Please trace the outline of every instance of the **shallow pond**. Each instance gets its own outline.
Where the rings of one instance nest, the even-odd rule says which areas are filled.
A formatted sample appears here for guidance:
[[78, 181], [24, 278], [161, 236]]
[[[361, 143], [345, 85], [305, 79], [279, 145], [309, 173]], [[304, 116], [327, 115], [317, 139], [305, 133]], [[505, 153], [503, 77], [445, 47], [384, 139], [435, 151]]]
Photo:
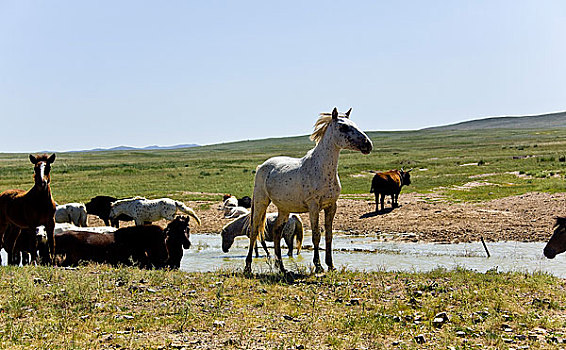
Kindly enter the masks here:
[[[454, 244], [406, 243], [381, 242], [378, 236], [371, 235], [361, 236], [351, 236], [335, 234], [333, 244], [334, 250], [333, 255], [335, 268], [362, 271], [398, 271], [421, 272], [440, 268], [453, 269], [458, 267], [483, 272], [490, 270], [505, 271], [544, 272], [566, 279], [566, 254], [560, 255], [552, 260], [546, 259], [542, 253], [545, 243], [502, 242], [486, 243], [492, 256], [488, 259], [481, 242]], [[225, 269], [241, 271], [244, 267], [248, 241], [247, 237], [237, 237], [229, 253], [223, 253], [221, 247], [221, 237], [216, 234], [192, 234], [191, 239], [192, 245], [189, 250], [185, 250], [180, 269], [189, 272], [204, 272]], [[304, 242], [305, 248], [298, 257], [290, 258], [286, 256], [287, 248], [283, 246], [284, 266], [293, 271], [308, 271], [313, 268], [312, 260], [313, 254], [311, 236], [306, 234]], [[251, 268], [255, 271], [269, 271], [271, 266], [260, 246], [260, 258], [255, 258]], [[6, 265], [6, 253], [1, 251], [2, 265]], [[267, 244], [273, 254], [272, 243]], [[324, 250], [320, 258], [324, 262]], [[321, 246], [324, 246], [324, 236], [321, 241]]]
[[[454, 269], [458, 267], [483, 272], [490, 270], [507, 271], [546, 272], [566, 279], [566, 255], [560, 255], [551, 261], [541, 254], [545, 243], [502, 242], [486, 243], [492, 257], [488, 258], [481, 242], [454, 244], [406, 243], [380, 242], [377, 236], [357, 236], [335, 235], [333, 242], [333, 256], [335, 268], [364, 271], [413, 271], [417, 272], [428, 271], [438, 268]], [[243, 269], [247, 252], [248, 238], [238, 236], [228, 254], [221, 251], [221, 237], [213, 234], [195, 234], [191, 236], [192, 249], [186, 250], [180, 268], [185, 271], [213, 271], [217, 269]], [[283, 246], [284, 266], [294, 271], [313, 268], [312, 259], [314, 252], [310, 249], [304, 249], [298, 257], [290, 258], [286, 256], [287, 248]], [[255, 272], [269, 270], [270, 266], [261, 247], [260, 258], [254, 260], [252, 267]], [[312, 247], [311, 236], [305, 236], [304, 247]], [[321, 252], [321, 259], [324, 263], [324, 252]], [[321, 241], [321, 246], [324, 246], [324, 236]]]

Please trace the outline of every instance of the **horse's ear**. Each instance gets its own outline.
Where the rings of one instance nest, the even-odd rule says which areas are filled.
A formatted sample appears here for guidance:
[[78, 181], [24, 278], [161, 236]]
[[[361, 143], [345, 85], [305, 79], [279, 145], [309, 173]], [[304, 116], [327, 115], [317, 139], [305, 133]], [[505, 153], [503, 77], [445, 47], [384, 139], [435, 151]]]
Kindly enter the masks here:
[[34, 155], [30, 154], [29, 157], [29, 158], [31, 162], [31, 163], [35, 164], [37, 163], [37, 159]]
[[338, 117], [338, 111], [336, 107], [335, 107], [332, 112], [332, 119], [337, 119]]
[[49, 160], [47, 160], [49, 164], [53, 163], [55, 161], [56, 155], [55, 153], [51, 155], [48, 159]]
[[348, 118], [349, 118], [349, 116], [352, 110], [352, 108], [351, 108], [345, 113], [345, 117]]

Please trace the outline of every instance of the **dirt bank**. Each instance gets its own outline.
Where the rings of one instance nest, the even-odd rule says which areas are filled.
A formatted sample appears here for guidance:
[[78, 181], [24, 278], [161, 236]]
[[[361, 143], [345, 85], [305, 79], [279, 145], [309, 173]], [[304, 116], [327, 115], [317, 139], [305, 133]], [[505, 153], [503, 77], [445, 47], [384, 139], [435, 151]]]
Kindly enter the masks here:
[[[425, 195], [408, 193], [401, 195], [399, 201], [400, 207], [392, 210], [388, 203], [384, 212], [376, 213], [373, 195], [343, 195], [338, 202], [338, 208], [333, 228], [351, 234], [379, 233], [383, 240], [434, 242], [461, 242], [478, 241], [482, 235], [486, 241], [512, 240], [517, 241], [545, 241], [550, 237], [555, 216], [566, 216], [566, 193], [553, 194], [541, 193], [532, 193], [479, 203], [450, 203], [433, 194]], [[231, 220], [222, 218], [219, 203], [203, 202], [189, 202], [202, 220], [202, 226], [191, 225], [191, 233], [218, 232]], [[89, 215], [89, 225], [100, 225], [101, 221]], [[307, 230], [310, 230], [308, 214], [301, 214]], [[272, 204], [268, 211], [277, 211]], [[164, 226], [166, 221], [162, 220], [159, 224]]]

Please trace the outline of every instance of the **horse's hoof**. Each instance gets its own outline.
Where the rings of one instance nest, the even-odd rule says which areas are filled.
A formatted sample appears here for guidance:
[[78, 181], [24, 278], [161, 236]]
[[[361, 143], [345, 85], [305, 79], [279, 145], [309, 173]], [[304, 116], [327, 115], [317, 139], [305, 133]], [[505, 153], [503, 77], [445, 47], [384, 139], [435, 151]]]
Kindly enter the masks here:
[[290, 271], [286, 271], [284, 274], [285, 281], [290, 284], [294, 283], [295, 277], [294, 278], [294, 273]]
[[246, 266], [244, 269], [243, 273], [245, 274], [243, 275], [250, 276], [251, 276], [252, 272], [251, 271], [251, 267]]
[[315, 274], [317, 274], [324, 273], [325, 271], [323, 267], [319, 265], [320, 266], [316, 266], [315, 269]]

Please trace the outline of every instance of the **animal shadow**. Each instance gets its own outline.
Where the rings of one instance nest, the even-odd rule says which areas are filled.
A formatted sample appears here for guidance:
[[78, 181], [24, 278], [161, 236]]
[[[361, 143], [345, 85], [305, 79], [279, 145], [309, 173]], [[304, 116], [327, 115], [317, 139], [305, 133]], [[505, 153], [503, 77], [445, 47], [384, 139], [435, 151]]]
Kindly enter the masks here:
[[384, 209], [377, 212], [374, 211], [366, 213], [360, 216], [360, 219], [362, 219], [374, 217], [380, 215], [384, 215], [389, 213], [393, 211], [393, 208], [384, 208]]

